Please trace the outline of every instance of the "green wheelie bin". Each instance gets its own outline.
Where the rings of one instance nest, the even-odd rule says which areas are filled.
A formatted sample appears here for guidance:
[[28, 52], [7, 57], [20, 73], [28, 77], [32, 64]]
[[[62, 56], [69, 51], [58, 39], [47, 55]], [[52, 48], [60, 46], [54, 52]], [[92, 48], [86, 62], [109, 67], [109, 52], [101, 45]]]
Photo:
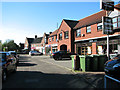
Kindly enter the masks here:
[[91, 57], [91, 67], [92, 65], [91, 69], [92, 67], [92, 71], [98, 71], [98, 59], [99, 55], [91, 55], [92, 59]]
[[104, 71], [104, 65], [107, 60], [107, 55], [99, 55], [98, 60], [98, 70], [100, 71]]
[[91, 69], [91, 56], [85, 55], [79, 55], [80, 59], [80, 67], [83, 72], [88, 71], [92, 70]]

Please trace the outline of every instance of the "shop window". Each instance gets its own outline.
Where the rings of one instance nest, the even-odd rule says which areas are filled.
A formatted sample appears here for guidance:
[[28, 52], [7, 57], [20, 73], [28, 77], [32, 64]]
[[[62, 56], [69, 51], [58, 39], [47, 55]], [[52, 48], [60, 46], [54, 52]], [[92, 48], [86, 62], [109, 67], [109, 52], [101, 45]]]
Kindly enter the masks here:
[[69, 32], [67, 31], [65, 32], [64, 33], [64, 38], [67, 39], [69, 38]]
[[54, 41], [54, 36], [52, 36], [52, 41]]
[[87, 26], [87, 28], [86, 32], [89, 33], [91, 32], [91, 26]]
[[49, 37], [49, 41], [51, 42], [51, 37]]
[[76, 37], [82, 36], [81, 35], [81, 29], [77, 30], [76, 31]]
[[97, 30], [102, 30], [102, 23], [98, 23], [97, 26]]
[[60, 33], [59, 36], [59, 40], [62, 40], [62, 33]]
[[87, 51], [87, 47], [82, 47], [81, 50], [81, 55], [87, 55], [88, 49]]

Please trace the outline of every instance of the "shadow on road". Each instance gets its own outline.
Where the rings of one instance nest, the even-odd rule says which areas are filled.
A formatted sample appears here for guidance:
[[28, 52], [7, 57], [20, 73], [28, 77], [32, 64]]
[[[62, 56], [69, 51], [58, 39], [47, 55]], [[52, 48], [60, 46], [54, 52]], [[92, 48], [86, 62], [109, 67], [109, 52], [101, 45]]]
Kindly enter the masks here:
[[34, 66], [38, 64], [26, 63], [19, 63], [18, 66]]
[[85, 81], [85, 80], [75, 75], [71, 74], [61, 74], [45, 73], [34, 71], [18, 71], [14, 74], [9, 76], [8, 80], [4, 83], [3, 84], [3, 89], [10, 88], [94, 88], [86, 82]]

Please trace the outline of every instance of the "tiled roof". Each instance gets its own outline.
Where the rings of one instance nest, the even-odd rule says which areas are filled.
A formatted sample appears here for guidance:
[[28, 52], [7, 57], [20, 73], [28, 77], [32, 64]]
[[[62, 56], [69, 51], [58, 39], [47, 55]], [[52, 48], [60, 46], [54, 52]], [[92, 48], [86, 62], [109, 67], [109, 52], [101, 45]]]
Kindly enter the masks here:
[[[84, 27], [94, 24], [102, 22], [102, 16], [106, 16], [106, 11], [104, 10], [102, 11], [101, 11], [92, 15], [89, 16], [78, 21], [80, 22], [74, 27], [74, 29], [78, 29]], [[120, 8], [120, 4], [118, 4], [116, 5], [114, 6]]]
[[27, 40], [29, 44], [33, 42], [34, 40], [34, 38], [27, 38]]
[[69, 25], [67, 26], [71, 26], [69, 27], [74, 28], [75, 26], [79, 21], [71, 20], [62, 19]]
[[[115, 7], [120, 8], [120, 3], [116, 5], [115, 6]], [[120, 9], [119, 10], [120, 12]]]
[[34, 43], [41, 43], [43, 37], [37, 37], [39, 38], [35, 38], [33, 42], [32, 41], [32, 45]]
[[49, 35], [51, 36], [56, 35], [58, 31], [58, 29], [56, 30]]
[[73, 28], [76, 29], [77, 29], [87, 26], [101, 22], [102, 22], [102, 16], [106, 16], [106, 11], [104, 10], [102, 11], [101, 11], [92, 15], [87, 17], [80, 20], [79, 19], [79, 23]]

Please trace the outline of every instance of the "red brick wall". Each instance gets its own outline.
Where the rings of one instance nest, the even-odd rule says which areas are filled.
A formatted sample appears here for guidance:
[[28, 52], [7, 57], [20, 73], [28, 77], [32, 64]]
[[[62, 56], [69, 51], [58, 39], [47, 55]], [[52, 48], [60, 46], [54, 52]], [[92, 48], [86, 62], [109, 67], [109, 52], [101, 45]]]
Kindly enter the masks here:
[[[62, 31], [62, 40], [60, 40], [59, 41], [58, 46], [58, 50], [60, 50], [60, 46], [64, 44], [67, 45], [67, 51], [68, 49], [71, 53], [71, 29], [63, 20], [61, 24], [61, 25], [57, 34], [58, 38], [59, 39], [59, 35]], [[64, 38], [64, 32], [67, 32], [65, 31], [69, 31], [69, 38], [67, 39]]]
[[96, 49], [97, 51], [96, 43], [95, 41], [93, 44], [92, 42], [92, 54], [97, 54], [97, 52]]
[[[93, 38], [98, 37], [107, 36], [103, 34], [102, 30], [98, 31], [97, 28], [97, 24], [93, 24], [95, 25], [91, 25], [91, 33], [86, 33], [86, 27], [81, 28], [81, 34], [85, 34], [85, 36], [84, 37], [80, 36], [82, 37], [76, 37], [76, 31], [75, 34], [75, 40], [79, 40]], [[120, 34], [120, 31], [119, 33], [117, 32], [113, 35]]]

